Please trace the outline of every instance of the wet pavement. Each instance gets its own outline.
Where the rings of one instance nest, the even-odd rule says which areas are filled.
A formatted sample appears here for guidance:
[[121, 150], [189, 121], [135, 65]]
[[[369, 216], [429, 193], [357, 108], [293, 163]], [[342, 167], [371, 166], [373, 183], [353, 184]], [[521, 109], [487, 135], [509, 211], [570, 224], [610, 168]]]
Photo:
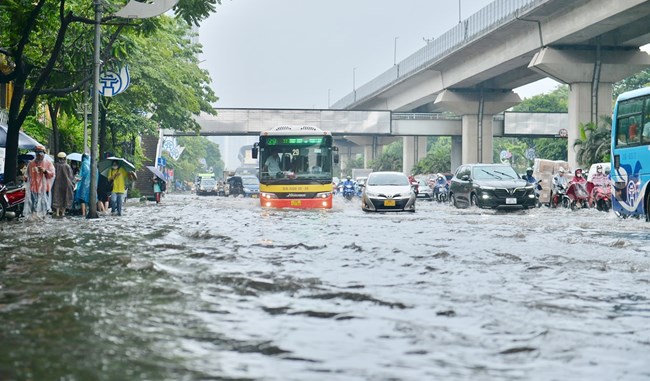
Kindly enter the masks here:
[[613, 214], [589, 210], [570, 211], [543, 208], [522, 212], [500, 213], [477, 209], [457, 210], [449, 205], [418, 200], [416, 214], [366, 214], [360, 210], [360, 201], [346, 202], [337, 197], [334, 210], [261, 210], [257, 200], [169, 194], [160, 206], [129, 201], [121, 218], [108, 216], [95, 220], [70, 218], [0, 223], [0, 380], [615, 380], [650, 380], [648, 356], [650, 349], [650, 225], [642, 220], [618, 220]]

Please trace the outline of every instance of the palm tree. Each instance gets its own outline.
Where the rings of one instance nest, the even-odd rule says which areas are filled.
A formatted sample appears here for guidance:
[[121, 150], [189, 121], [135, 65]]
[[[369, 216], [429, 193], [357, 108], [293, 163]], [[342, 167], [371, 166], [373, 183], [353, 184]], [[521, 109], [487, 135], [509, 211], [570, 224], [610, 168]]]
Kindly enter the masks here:
[[608, 162], [610, 159], [611, 135], [611, 117], [607, 116], [601, 116], [598, 124], [591, 122], [584, 124], [580, 124], [581, 137], [574, 142], [573, 149], [577, 151], [576, 159], [578, 163], [587, 167], [594, 163], [603, 162]]

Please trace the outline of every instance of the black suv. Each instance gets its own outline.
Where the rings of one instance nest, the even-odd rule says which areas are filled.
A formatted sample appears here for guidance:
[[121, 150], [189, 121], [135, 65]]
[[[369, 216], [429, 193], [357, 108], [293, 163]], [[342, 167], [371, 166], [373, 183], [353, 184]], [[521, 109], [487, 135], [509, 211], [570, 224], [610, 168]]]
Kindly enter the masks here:
[[511, 166], [506, 164], [466, 164], [458, 167], [451, 181], [449, 192], [451, 203], [457, 207], [477, 206], [481, 208], [532, 208], [536, 206], [534, 187], [521, 178]]

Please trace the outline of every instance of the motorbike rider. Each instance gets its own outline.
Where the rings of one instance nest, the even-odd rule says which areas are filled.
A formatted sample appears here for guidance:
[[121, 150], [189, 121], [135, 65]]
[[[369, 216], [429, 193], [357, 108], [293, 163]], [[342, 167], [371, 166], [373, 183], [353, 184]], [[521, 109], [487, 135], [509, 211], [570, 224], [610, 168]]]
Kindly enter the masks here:
[[603, 167], [599, 164], [596, 168], [596, 172], [593, 176], [592, 179], [592, 183], [593, 183], [595, 187], [606, 187], [609, 183], [609, 179], [607, 175], [603, 172]]
[[574, 177], [572, 178], [570, 182], [573, 183], [577, 183], [582, 184], [586, 183], [586, 179], [584, 178], [582, 169], [581, 168], [577, 168], [574, 173]]
[[355, 182], [351, 180], [351, 176], [347, 175], [346, 180], [342, 182], [341, 186], [341, 190], [343, 193], [345, 195], [347, 187], [350, 186], [353, 192], [353, 194], [356, 193], [355, 186]]
[[526, 174], [521, 177], [525, 180], [530, 184], [536, 185], [536, 190], [540, 190], [542, 189], [541, 185], [539, 185], [538, 181], [534, 178], [533, 173], [533, 169], [529, 166], [526, 170]]
[[593, 184], [590, 195], [590, 205], [597, 206], [599, 210], [604, 209], [607, 211], [610, 206], [609, 196], [610, 197], [611, 190], [609, 186], [610, 182], [609, 178], [607, 174], [603, 173], [603, 168], [601, 164], [598, 164], [596, 168], [596, 173], [592, 177], [591, 183]]
[[448, 184], [446, 179], [442, 174], [438, 173], [435, 181], [433, 187], [434, 191], [434, 195], [437, 195], [440, 191], [440, 189], [445, 188], [443, 189], [448, 190]]
[[538, 181], [537, 181], [533, 175], [533, 170], [530, 166], [526, 169], [526, 173], [522, 178], [527, 181], [527, 183], [531, 184], [534, 186], [535, 194], [539, 199], [539, 194], [542, 188]]
[[560, 199], [559, 200], [559, 195], [565, 193], [568, 184], [568, 180], [564, 177], [565, 171], [564, 167], [560, 167], [556, 176], [553, 177], [552, 190], [551, 205], [555, 207], [559, 203]]

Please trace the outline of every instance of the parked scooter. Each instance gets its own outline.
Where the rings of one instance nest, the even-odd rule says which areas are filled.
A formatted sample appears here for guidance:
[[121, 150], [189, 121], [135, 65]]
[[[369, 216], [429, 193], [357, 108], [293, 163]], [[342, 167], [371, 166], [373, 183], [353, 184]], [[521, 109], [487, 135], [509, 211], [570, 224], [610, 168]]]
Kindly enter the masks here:
[[0, 220], [7, 219], [11, 219], [22, 216], [24, 205], [25, 200], [26, 190], [24, 185], [15, 185], [11, 184], [6, 185], [0, 184]]

